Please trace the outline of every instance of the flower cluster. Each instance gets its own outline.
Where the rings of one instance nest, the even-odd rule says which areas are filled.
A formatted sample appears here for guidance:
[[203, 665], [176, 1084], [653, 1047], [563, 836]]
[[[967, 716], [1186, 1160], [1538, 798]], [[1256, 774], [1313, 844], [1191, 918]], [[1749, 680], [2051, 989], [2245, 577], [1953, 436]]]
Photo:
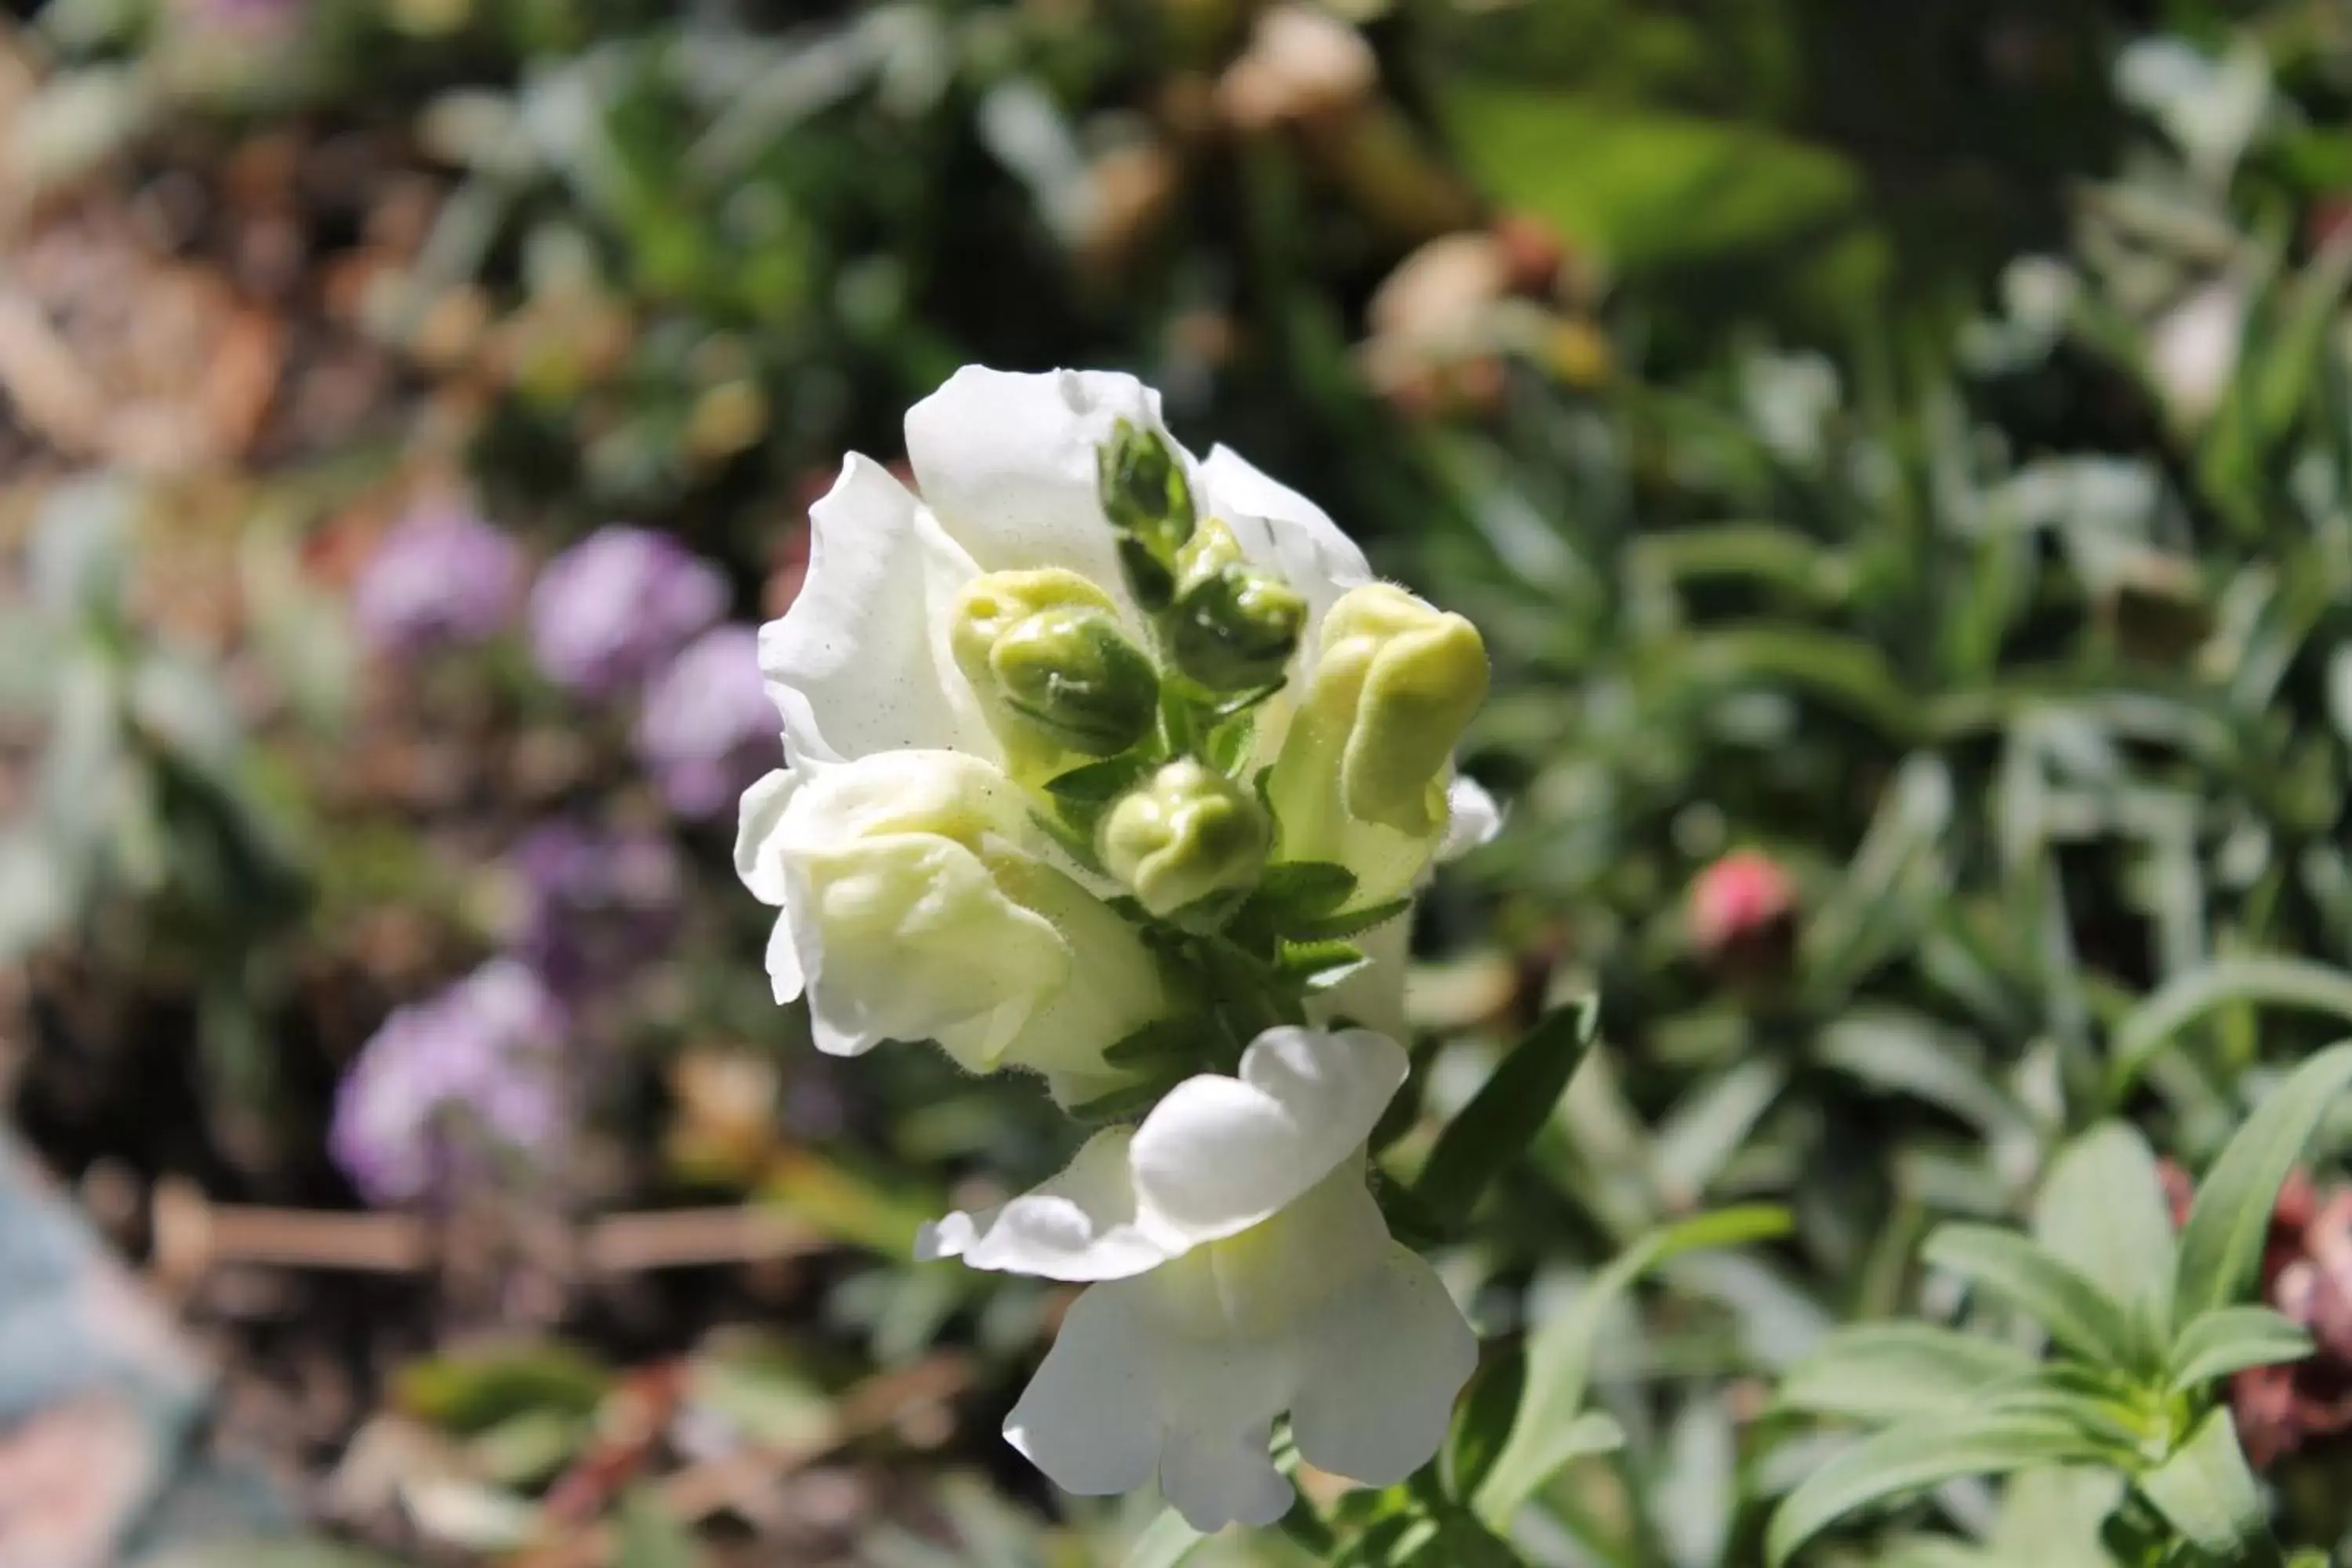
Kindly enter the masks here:
[[1199, 461], [1166, 436], [1156, 395], [1123, 374], [964, 370], [908, 414], [905, 437], [918, 493], [860, 456], [813, 510], [814, 558], [797, 602], [760, 633], [759, 663], [782, 717], [787, 763], [744, 795], [737, 858], [749, 889], [780, 911], [767, 960], [779, 1000], [805, 999], [818, 1046], [854, 1056], [887, 1039], [934, 1041], [968, 1070], [1028, 1069], [1093, 1133], [1061, 1175], [995, 1209], [948, 1215], [925, 1231], [923, 1256], [1087, 1285], [1006, 1428], [1008, 1438], [1063, 1488], [1092, 1495], [1157, 1484], [1196, 1528], [1274, 1521], [1292, 1501], [1269, 1447], [1283, 1415], [1307, 1463], [1373, 1485], [1397, 1482], [1433, 1454], [1475, 1357], [1474, 1336], [1427, 1264], [1391, 1239], [1370, 1184], [1369, 1135], [1405, 1078], [1401, 973], [1411, 900], [1434, 860], [1492, 832], [1494, 806], [1453, 768], [1453, 752], [1487, 687], [1486, 651], [1472, 626], [1373, 577], [1361, 553], [1321, 510], [1222, 447]]
[[729, 586], [720, 572], [664, 534], [623, 525], [605, 526], [551, 559], [530, 581], [521, 550], [502, 530], [463, 506], [437, 500], [412, 510], [389, 530], [354, 586], [355, 615], [364, 638], [381, 653], [409, 659], [439, 648], [481, 645], [507, 632], [526, 606], [530, 655], [546, 680], [587, 703], [635, 705], [634, 747], [671, 811], [683, 819], [704, 820], [722, 816], [747, 784], [773, 765], [777, 752], [774, 716], [750, 654], [757, 634], [749, 624], [726, 622]]
[[397, 1008], [371, 1040], [340, 1087], [329, 1139], [330, 1152], [370, 1203], [387, 1205], [429, 1202], [446, 1195], [453, 1183], [492, 1165], [512, 1152], [541, 1151], [563, 1136], [573, 1112], [556, 1056], [566, 1031], [566, 1011], [532, 969], [513, 960], [499, 959], [429, 1000]]
[[[489, 1160], [518, 1154], [551, 1163], [574, 1125], [578, 1052], [556, 1058], [582, 1004], [626, 984], [677, 928], [685, 886], [677, 847], [667, 832], [556, 819], [524, 833], [503, 866], [513, 908], [502, 954], [454, 987], [394, 1013], [365, 1045], [340, 1089], [330, 1151], [368, 1201], [389, 1205], [435, 1202]], [[492, 642], [523, 619], [532, 658], [547, 681], [584, 703], [635, 711], [631, 733], [639, 757], [674, 816], [696, 821], [721, 815], [778, 755], [777, 724], [758, 669], [754, 627], [724, 620], [730, 588], [721, 572], [662, 534], [625, 526], [607, 526], [551, 559], [532, 578], [520, 546], [498, 526], [460, 503], [436, 498], [411, 509], [388, 530], [354, 584], [355, 618], [371, 647], [395, 661]]]

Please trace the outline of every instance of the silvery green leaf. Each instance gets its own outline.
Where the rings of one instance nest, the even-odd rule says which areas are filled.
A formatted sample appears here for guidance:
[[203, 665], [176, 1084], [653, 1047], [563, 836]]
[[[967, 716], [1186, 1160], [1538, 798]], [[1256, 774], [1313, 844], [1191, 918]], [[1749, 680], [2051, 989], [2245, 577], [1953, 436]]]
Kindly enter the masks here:
[[131, 481], [115, 476], [91, 476], [63, 482], [47, 493], [34, 520], [27, 554], [28, 578], [35, 601], [58, 623], [77, 626], [94, 615], [110, 614], [120, 600], [138, 495]]
[[2032, 1233], [2040, 1246], [2069, 1264], [2124, 1308], [2136, 1334], [2144, 1336], [2143, 1358], [2158, 1355], [2170, 1334], [2170, 1289], [2176, 1248], [2172, 1221], [2154, 1155], [2137, 1131], [2122, 1122], [2106, 1122], [2083, 1134], [2062, 1150], [2044, 1181], [2034, 1209]]

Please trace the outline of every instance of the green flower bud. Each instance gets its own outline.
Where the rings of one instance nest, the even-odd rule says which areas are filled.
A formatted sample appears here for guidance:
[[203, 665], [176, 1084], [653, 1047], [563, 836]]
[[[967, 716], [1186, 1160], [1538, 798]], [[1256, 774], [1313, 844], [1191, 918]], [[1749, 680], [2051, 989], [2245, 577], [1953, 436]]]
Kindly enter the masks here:
[[1121, 798], [1105, 817], [1099, 832], [1099, 850], [1106, 868], [1129, 888], [1150, 913], [1162, 918], [1219, 893], [1246, 890], [1257, 883], [1270, 847], [1271, 826], [1263, 808], [1248, 791], [1199, 762], [1184, 758], [1164, 765], [1141, 786]]
[[1181, 671], [1205, 688], [1217, 692], [1241, 692], [1280, 683], [1307, 620], [1307, 605], [1279, 578], [1249, 565], [1229, 527], [1213, 519], [1201, 524], [1179, 557], [1173, 607], [1164, 630], [1169, 652]]
[[957, 665], [981, 696], [991, 723], [1016, 762], [1016, 773], [1057, 761], [1066, 753], [1105, 758], [1127, 750], [1151, 730], [1158, 710], [1158, 674], [1150, 658], [1128, 637], [1107, 594], [1076, 574], [1057, 568], [988, 574], [967, 585], [958, 597], [949, 642]]
[[1122, 419], [1116, 424], [1112, 437], [1097, 451], [1098, 492], [1103, 509], [1115, 528], [1141, 539], [1164, 562], [1192, 538], [1197, 511], [1183, 468], [1164, 437]]
[[1350, 590], [1326, 614], [1320, 632], [1318, 659], [1269, 779], [1269, 795], [1280, 826], [1283, 858], [1336, 860], [1359, 875], [1357, 902], [1375, 901], [1404, 890], [1434, 851], [1447, 821], [1446, 792], [1454, 748], [1486, 693], [1490, 671], [1482, 640], [1466, 618], [1440, 611], [1391, 584], [1375, 584]]

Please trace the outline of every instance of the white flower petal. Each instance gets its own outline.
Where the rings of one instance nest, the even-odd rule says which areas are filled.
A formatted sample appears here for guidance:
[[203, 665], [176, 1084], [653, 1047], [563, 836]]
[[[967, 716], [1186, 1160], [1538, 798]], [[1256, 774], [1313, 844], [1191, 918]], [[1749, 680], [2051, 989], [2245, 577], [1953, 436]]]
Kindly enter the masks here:
[[1364, 1139], [1409, 1070], [1406, 1054], [1394, 1040], [1365, 1029], [1331, 1034], [1287, 1026], [1264, 1032], [1244, 1053], [1238, 1079], [1202, 1074], [1176, 1086], [1151, 1111], [1135, 1135], [1130, 1154], [1141, 1208], [1198, 1242], [1227, 1237], [1260, 1222], [1323, 1179]]
[[1232, 522], [1246, 516], [1268, 523], [1274, 555], [1272, 563], [1309, 604], [1310, 618], [1305, 647], [1313, 647], [1313, 632], [1326, 612], [1347, 589], [1374, 581], [1374, 574], [1361, 551], [1319, 506], [1262, 472], [1230, 448], [1219, 445], [1201, 467], [1200, 474], [1209, 489], [1209, 511]]
[[1405, 1004], [1405, 989], [1410, 953], [1412, 916], [1407, 911], [1351, 940], [1370, 962], [1338, 984], [1307, 999], [1309, 1019], [1328, 1027], [1341, 1023], [1367, 1028], [1400, 1042], [1412, 1037]]
[[745, 792], [739, 809], [739, 827], [733, 855], [739, 877], [757, 899], [772, 907], [782, 907], [786, 896], [783, 865], [775, 832], [800, 782], [798, 776], [786, 769], [773, 770]]
[[906, 447], [925, 500], [947, 532], [985, 572], [1064, 566], [1125, 600], [1112, 527], [1100, 509], [1096, 453], [1120, 418], [1153, 430], [1162, 429], [1158, 394], [1125, 374], [1065, 371], [1027, 375], [968, 365], [907, 414]]
[[1148, 1271], [1182, 1250], [1182, 1238], [1164, 1237], [1139, 1221], [1129, 1161], [1132, 1131], [1112, 1128], [1093, 1136], [1062, 1173], [1020, 1197], [976, 1215], [958, 1211], [925, 1226], [917, 1242], [919, 1260], [960, 1256], [969, 1267], [1076, 1281], [1118, 1279]]
[[1210, 1534], [1231, 1523], [1260, 1528], [1276, 1523], [1294, 1504], [1295, 1489], [1274, 1465], [1269, 1455], [1271, 1419], [1234, 1432], [1213, 1428], [1171, 1432], [1163, 1450], [1160, 1473], [1162, 1494], [1193, 1529]]
[[1053, 1347], [1007, 1419], [1003, 1432], [1010, 1443], [1063, 1489], [1084, 1496], [1111, 1495], [1137, 1489], [1152, 1479], [1160, 1458], [1161, 1431], [1154, 1337], [1129, 1298], [1113, 1288], [1098, 1287], [1084, 1291], [1065, 1314]]
[[963, 689], [938, 646], [935, 628], [945, 624], [941, 606], [979, 571], [895, 478], [870, 459], [852, 454], [833, 489], [811, 510], [812, 555], [807, 579], [786, 616], [761, 627], [759, 655], [770, 692], [783, 716], [788, 755], [846, 760], [889, 749], [955, 748], [993, 759], [997, 750], [984, 725], [950, 694]]
[[1413, 1472], [1438, 1449], [1449, 1427], [1454, 1400], [1476, 1366], [1476, 1338], [1430, 1266], [1408, 1248], [1396, 1245], [1371, 1276], [1331, 1298], [1305, 1340], [1307, 1368], [1290, 1414], [1301, 1456], [1319, 1468], [1372, 1486], [1391, 1485]]
[[806, 984], [805, 971], [799, 955], [796, 938], [789, 914], [780, 914], [773, 924], [765, 954], [766, 966], [771, 976], [774, 997], [780, 1005], [796, 1000], [803, 994]]
[[1456, 773], [1447, 790], [1448, 821], [1435, 858], [1442, 861], [1454, 859], [1491, 841], [1499, 833], [1502, 823], [1501, 807], [1483, 786], [1466, 776]]

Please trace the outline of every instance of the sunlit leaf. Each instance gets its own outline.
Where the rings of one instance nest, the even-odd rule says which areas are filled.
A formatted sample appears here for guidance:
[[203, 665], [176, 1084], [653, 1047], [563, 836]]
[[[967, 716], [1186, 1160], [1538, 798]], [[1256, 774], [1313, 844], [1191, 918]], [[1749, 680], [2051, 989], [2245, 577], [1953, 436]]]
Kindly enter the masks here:
[[1935, 1416], [1887, 1429], [1826, 1463], [1784, 1500], [1773, 1515], [1767, 1535], [1767, 1558], [1775, 1568], [1830, 1525], [1874, 1505], [1962, 1477], [2004, 1473], [2046, 1464], [2114, 1461], [2114, 1449], [2065, 1421], [2041, 1415], [1971, 1414]]
[[2186, 1325], [2174, 1342], [2166, 1370], [2167, 1384], [2174, 1392], [2193, 1392], [2214, 1380], [2248, 1368], [2295, 1361], [2312, 1353], [2312, 1336], [2300, 1325], [2267, 1307], [2236, 1306], [2210, 1310]]
[[2031, 1375], [2035, 1361], [2014, 1346], [1927, 1323], [1902, 1321], [1854, 1325], [1835, 1330], [1784, 1375], [1779, 1390], [1780, 1402], [1791, 1408], [1880, 1424], [1960, 1407], [1991, 1383]]
[[2252, 1286], [2261, 1260], [2277, 1191], [2337, 1096], [2352, 1082], [2352, 1041], [2347, 1040], [2311, 1058], [2278, 1085], [2237, 1131], [2200, 1185], [2180, 1238], [2174, 1310], [2176, 1321], [2187, 1322], [2210, 1310], [2239, 1302]]
[[1589, 1448], [1591, 1431], [1579, 1426], [1597, 1340], [1610, 1309], [1640, 1277], [1673, 1256], [1700, 1248], [1732, 1246], [1784, 1236], [1791, 1223], [1785, 1210], [1768, 1205], [1750, 1205], [1702, 1215], [1657, 1230], [1629, 1247], [1589, 1281], [1568, 1309], [1533, 1330], [1528, 1338], [1525, 1391], [1510, 1434], [1475, 1498], [1475, 1510], [1489, 1524], [1501, 1529], [1564, 1463]]
[[1929, 1237], [1921, 1254], [1927, 1262], [1960, 1275], [2030, 1315], [2061, 1345], [2095, 1362], [2121, 1365], [2128, 1361], [2134, 1338], [2122, 1308], [2085, 1277], [2024, 1236], [1990, 1226], [1960, 1223], [1941, 1227]]

